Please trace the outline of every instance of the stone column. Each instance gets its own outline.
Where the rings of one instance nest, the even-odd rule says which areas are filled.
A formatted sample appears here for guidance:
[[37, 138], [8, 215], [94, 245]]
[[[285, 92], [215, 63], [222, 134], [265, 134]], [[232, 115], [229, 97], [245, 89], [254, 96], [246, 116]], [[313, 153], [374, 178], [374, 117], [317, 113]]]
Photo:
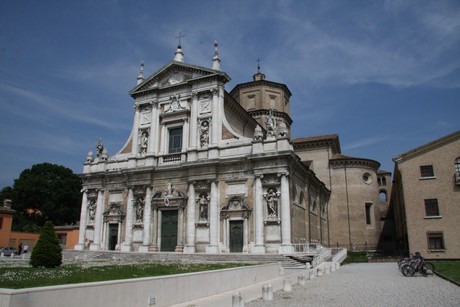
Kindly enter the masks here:
[[95, 217], [94, 236], [93, 242], [90, 247], [90, 250], [95, 251], [100, 250], [101, 248], [100, 243], [101, 239], [101, 235], [103, 220], [104, 199], [103, 201], [104, 193], [104, 192], [101, 188], [98, 192], [97, 204]]
[[218, 144], [219, 136], [218, 138], [219, 124], [219, 120], [218, 122], [219, 116], [219, 90], [217, 89], [213, 89], [212, 92], [212, 116], [211, 139], [210, 141], [211, 145], [215, 146]]
[[196, 149], [197, 147], [197, 132], [198, 126], [197, 128], [198, 108], [198, 97], [197, 93], [192, 93], [191, 115], [190, 118], [190, 149]]
[[167, 149], [166, 148], [166, 136], [167, 138], [166, 132], [166, 128], [164, 123], [161, 124], [159, 139], [160, 145], [159, 154], [165, 154]]
[[133, 214], [134, 213], [133, 206], [134, 199], [133, 194], [133, 188], [129, 188], [128, 192], [128, 196], [127, 209], [125, 227], [126, 227], [125, 232], [125, 240], [123, 244], [121, 246], [121, 251], [127, 252], [131, 251], [132, 240], [133, 220], [134, 217]]
[[264, 238], [264, 234], [263, 211], [263, 195], [261, 179], [264, 176], [262, 175], [255, 177], [254, 205], [254, 234], [255, 238], [254, 239], [254, 247], [252, 253], [265, 253]]
[[89, 190], [85, 189], [81, 191], [83, 192], [82, 199], [81, 211], [79, 229], [79, 240], [77, 246], [76, 244], [74, 250], [84, 250], [85, 244], [86, 227], [87, 223], [87, 219], [88, 199], [88, 191]]
[[144, 208], [144, 212], [143, 231], [143, 242], [142, 246], [139, 247], [139, 251], [142, 252], [148, 252], [148, 251], [150, 244], [150, 235], [151, 213], [151, 187], [147, 187], [146, 192]]
[[210, 200], [209, 217], [210, 225], [209, 223], [210, 241], [209, 246], [206, 247], [206, 253], [218, 253], [218, 229], [219, 223], [218, 192], [217, 181], [211, 181]]
[[138, 105], [135, 105], [135, 114], [133, 127], [132, 140], [132, 155], [137, 155], [138, 151], [138, 133], [139, 123], [140, 113], [140, 109]]
[[149, 139], [150, 137], [149, 144], [148, 153], [151, 153], [156, 154], [157, 152], [157, 145], [159, 137], [158, 128], [158, 105], [157, 101], [152, 101], [151, 106], [152, 106], [151, 119], [150, 128], [150, 132]]
[[159, 208], [155, 207], [153, 209], [153, 214], [152, 233], [152, 241], [151, 250], [156, 251], [158, 251], [158, 237], [157, 239], [158, 233], [158, 209]]
[[177, 241], [176, 245], [175, 252], [183, 252], [184, 238], [183, 240], [184, 226], [184, 207], [181, 205], [178, 209], [178, 224], [177, 237]]
[[285, 174], [281, 174], [281, 237], [282, 245], [280, 248], [280, 253], [288, 253], [293, 252], [293, 247], [291, 244], [291, 224], [290, 207], [289, 184], [288, 177], [289, 173]]
[[183, 125], [182, 145], [182, 151], [186, 151], [186, 150], [189, 146], [189, 137], [190, 125], [188, 119], [185, 119]]
[[195, 203], [196, 205], [195, 193], [194, 182], [190, 182], [189, 185], [188, 194], [187, 213], [186, 244], [184, 249], [184, 253], [196, 253], [196, 241], [195, 243], [196, 237], [195, 232], [196, 212]]

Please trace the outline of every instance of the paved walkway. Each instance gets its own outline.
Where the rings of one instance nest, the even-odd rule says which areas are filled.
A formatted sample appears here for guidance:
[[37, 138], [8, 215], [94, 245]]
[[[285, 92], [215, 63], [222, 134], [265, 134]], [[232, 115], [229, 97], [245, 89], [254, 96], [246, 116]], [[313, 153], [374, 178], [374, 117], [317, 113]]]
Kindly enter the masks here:
[[306, 281], [305, 285], [293, 285], [293, 291], [288, 293], [281, 291], [276, 292], [272, 301], [255, 300], [246, 303], [244, 307], [289, 306], [410, 306], [460, 306], [460, 287], [453, 284], [436, 276], [424, 277], [420, 275], [413, 277], [405, 277], [399, 272], [396, 263], [364, 263], [362, 264], [351, 264], [343, 266], [337, 271]]

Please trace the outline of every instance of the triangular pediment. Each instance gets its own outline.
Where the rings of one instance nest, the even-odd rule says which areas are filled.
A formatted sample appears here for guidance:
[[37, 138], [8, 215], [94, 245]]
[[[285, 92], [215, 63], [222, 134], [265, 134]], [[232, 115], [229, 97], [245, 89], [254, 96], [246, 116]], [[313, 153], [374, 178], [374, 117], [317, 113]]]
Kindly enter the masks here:
[[203, 67], [180, 62], [172, 61], [150, 76], [130, 91], [130, 95], [133, 96], [140, 93], [157, 89], [162, 89], [179, 85], [182, 85], [194, 81], [198, 81], [201, 79], [209, 77], [224, 77], [224, 82], [228, 82], [231, 79], [223, 72]]

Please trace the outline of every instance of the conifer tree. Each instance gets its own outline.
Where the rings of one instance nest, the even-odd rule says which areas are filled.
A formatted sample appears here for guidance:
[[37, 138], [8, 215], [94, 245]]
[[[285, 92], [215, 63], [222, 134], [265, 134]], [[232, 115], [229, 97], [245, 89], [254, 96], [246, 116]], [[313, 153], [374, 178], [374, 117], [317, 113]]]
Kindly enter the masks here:
[[30, 264], [34, 267], [39, 267], [54, 268], [60, 266], [62, 263], [62, 249], [59, 244], [59, 243], [54, 227], [53, 223], [51, 221], [47, 221], [43, 227], [38, 241], [32, 252], [30, 260]]

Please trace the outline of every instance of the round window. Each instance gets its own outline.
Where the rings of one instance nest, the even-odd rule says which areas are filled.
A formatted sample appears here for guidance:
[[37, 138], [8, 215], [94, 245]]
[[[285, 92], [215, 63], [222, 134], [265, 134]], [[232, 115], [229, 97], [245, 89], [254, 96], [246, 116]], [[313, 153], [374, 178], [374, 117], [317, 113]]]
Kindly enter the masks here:
[[372, 182], [372, 178], [371, 174], [366, 172], [366, 173], [363, 174], [363, 181], [367, 184], [371, 184]]

